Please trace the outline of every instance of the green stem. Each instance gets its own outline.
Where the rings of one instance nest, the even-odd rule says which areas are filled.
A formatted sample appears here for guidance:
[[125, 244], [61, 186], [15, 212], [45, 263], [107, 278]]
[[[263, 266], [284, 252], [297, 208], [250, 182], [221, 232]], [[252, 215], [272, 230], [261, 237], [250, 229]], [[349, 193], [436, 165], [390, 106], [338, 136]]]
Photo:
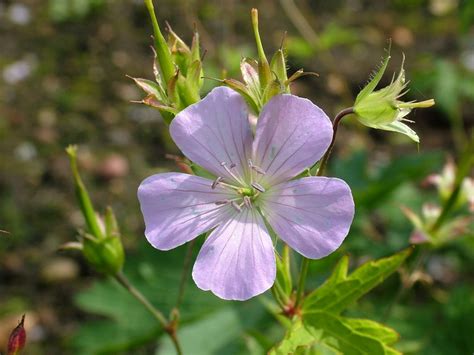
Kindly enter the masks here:
[[333, 134], [331, 142], [326, 152], [321, 160], [321, 161], [317, 174], [317, 176], [321, 176], [323, 174], [330, 156], [335, 143], [335, 141], [338, 129], [339, 124], [343, 117], [350, 114], [354, 113], [353, 108], [354, 107], [350, 107], [343, 110], [338, 113], [335, 118], [333, 122]]
[[295, 304], [295, 308], [297, 308], [300, 304], [304, 295], [305, 285], [306, 280], [309, 267], [310, 259], [309, 259], [304, 256], [301, 264], [301, 269], [298, 282], [296, 297]]
[[162, 313], [152, 305], [148, 299], [137, 289], [133, 286], [125, 275], [121, 271], [114, 276], [114, 277], [121, 286], [122, 286], [144, 306], [162, 326], [163, 328], [170, 337], [172, 341], [178, 355], [182, 355], [181, 347], [177, 338], [176, 331], [174, 325], [169, 323]]

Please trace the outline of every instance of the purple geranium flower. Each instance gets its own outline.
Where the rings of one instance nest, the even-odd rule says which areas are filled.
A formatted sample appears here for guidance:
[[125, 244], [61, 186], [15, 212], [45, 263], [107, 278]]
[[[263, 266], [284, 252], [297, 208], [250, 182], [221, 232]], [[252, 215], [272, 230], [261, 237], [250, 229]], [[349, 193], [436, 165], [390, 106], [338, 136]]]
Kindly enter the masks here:
[[211, 291], [222, 299], [245, 300], [262, 293], [271, 287], [276, 277], [275, 251], [267, 226], [268, 224], [283, 241], [304, 256], [314, 259], [322, 258], [338, 248], [348, 233], [354, 214], [354, 204], [350, 189], [345, 182], [337, 178], [309, 177], [290, 180], [319, 160], [330, 144], [333, 130], [330, 121], [324, 112], [308, 100], [287, 94], [275, 96], [264, 107], [259, 118], [254, 138], [249, 124], [247, 107], [241, 96], [229, 88], [218, 87], [199, 102], [180, 112], [172, 122], [170, 129], [173, 140], [187, 157], [216, 176], [214, 181], [200, 177], [179, 173], [166, 173], [154, 175], [144, 180], [137, 191], [146, 225], [145, 236], [156, 249], [165, 250], [175, 248], [212, 229], [197, 258], [193, 271], [193, 278], [199, 288]]

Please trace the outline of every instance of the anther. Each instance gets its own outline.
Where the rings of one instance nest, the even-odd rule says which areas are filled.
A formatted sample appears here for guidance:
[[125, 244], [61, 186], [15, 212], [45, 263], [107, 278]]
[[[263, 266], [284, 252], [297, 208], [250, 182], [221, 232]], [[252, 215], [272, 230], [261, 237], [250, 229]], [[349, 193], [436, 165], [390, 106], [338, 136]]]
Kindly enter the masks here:
[[224, 205], [229, 203], [229, 200], [218, 200], [220, 201], [216, 201], [215, 204], [216, 205]]
[[256, 182], [255, 182], [251, 184], [252, 187], [260, 192], [265, 192], [265, 188], [260, 184]]
[[218, 186], [217, 185], [224, 179], [221, 177], [217, 177], [213, 182], [211, 188], [214, 189]]
[[231, 206], [239, 212], [241, 212], [241, 207], [234, 201], [229, 202], [231, 203]]

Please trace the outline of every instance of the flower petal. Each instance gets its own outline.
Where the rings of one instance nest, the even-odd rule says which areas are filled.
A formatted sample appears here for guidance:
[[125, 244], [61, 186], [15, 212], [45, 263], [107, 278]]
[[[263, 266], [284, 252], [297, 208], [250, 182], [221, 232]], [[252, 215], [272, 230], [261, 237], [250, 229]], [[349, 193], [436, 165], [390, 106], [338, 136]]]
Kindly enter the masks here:
[[214, 189], [211, 188], [212, 181], [200, 177], [178, 173], [165, 173], [154, 175], [144, 180], [137, 191], [146, 227], [145, 234], [149, 242], [156, 248], [162, 250], [169, 250], [181, 245], [214, 227], [231, 216], [235, 210], [228, 205], [216, 205], [215, 202], [235, 197], [233, 193], [218, 186]]
[[193, 269], [193, 278], [199, 288], [211, 291], [220, 298], [231, 300], [246, 300], [264, 292], [272, 286], [276, 276], [276, 265], [273, 244], [260, 214], [253, 209], [244, 208], [240, 213], [236, 213], [235, 217], [214, 230], [204, 244], [199, 254]]
[[276, 185], [262, 195], [262, 210], [268, 222], [281, 239], [301, 254], [312, 259], [317, 259], [326, 256], [336, 250], [342, 243], [349, 231], [354, 215], [354, 203], [349, 186], [343, 181], [337, 178], [315, 177], [308, 177]]
[[276, 96], [265, 105], [258, 121], [255, 140], [253, 146], [253, 162], [267, 173], [261, 181], [269, 186], [289, 179], [297, 175], [306, 168], [311, 166], [319, 160], [329, 146], [333, 131], [331, 123], [326, 114], [309, 100], [286, 94]]
[[208, 170], [217, 176], [226, 177], [231, 180], [235, 180], [221, 164], [225, 162], [229, 167], [232, 163], [236, 165], [232, 170], [238, 178], [243, 177], [248, 169], [247, 161], [250, 154], [252, 135], [248, 118], [248, 109], [243, 99], [237, 92], [225, 87], [218, 87], [211, 91], [204, 99], [180, 112], [171, 123], [170, 132], [174, 141], [187, 158]]

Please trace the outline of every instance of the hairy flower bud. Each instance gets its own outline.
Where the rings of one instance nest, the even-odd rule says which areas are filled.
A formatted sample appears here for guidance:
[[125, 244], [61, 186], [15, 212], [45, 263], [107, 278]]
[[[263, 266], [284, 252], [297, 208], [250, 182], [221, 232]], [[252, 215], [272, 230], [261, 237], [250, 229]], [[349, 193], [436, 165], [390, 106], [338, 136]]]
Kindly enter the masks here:
[[376, 87], [380, 81], [387, 67], [390, 58], [389, 54], [383, 61], [381, 68], [375, 74], [372, 79], [362, 90], [358, 95], [355, 101], [353, 110], [361, 123], [369, 127], [384, 130], [397, 132], [406, 135], [419, 144], [419, 138], [415, 131], [402, 122], [412, 122], [404, 118], [410, 113], [413, 108], [425, 108], [433, 106], [435, 103], [433, 99], [420, 102], [405, 102], [398, 100], [408, 91], [406, 90], [408, 83], [405, 79], [405, 71], [403, 67], [403, 62], [398, 76], [386, 87], [375, 91]]
[[10, 335], [8, 343], [7, 354], [8, 355], [18, 355], [20, 354], [22, 349], [24, 348], [26, 340], [26, 332], [24, 328], [24, 324], [25, 316], [23, 315], [21, 320], [19, 324], [14, 329]]

